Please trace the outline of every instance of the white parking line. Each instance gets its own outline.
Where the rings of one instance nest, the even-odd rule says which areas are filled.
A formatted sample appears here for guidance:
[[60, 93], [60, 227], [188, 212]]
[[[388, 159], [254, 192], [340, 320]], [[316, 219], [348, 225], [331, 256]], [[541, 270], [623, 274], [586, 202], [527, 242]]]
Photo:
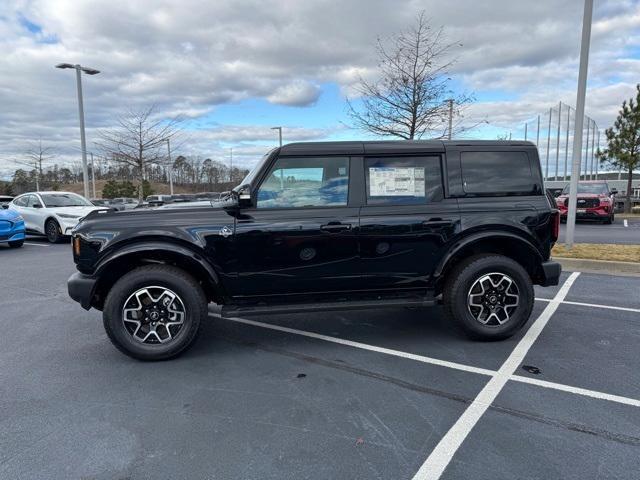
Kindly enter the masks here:
[[[582, 306], [593, 308], [609, 309], [614, 310], [625, 311], [629, 312], [640, 313], [640, 309], [636, 308], [614, 306], [608, 305], [594, 304], [564, 300], [559, 303], [571, 305]], [[535, 298], [536, 301], [550, 302], [554, 300], [545, 298]]]
[[628, 220], [626, 219], [624, 219], [623, 224], [624, 222], [624, 227], [628, 227]]
[[213, 317], [268, 329], [307, 337], [334, 343], [353, 347], [421, 362], [473, 373], [490, 376], [495, 375], [496, 371], [442, 360], [386, 348], [343, 339], [311, 332], [256, 321], [240, 318], [223, 318], [216, 314], [208, 314]]
[[511, 375], [510, 380], [562, 391], [579, 395], [591, 397], [596, 399], [605, 400], [637, 407], [640, 407], [640, 400], [591, 390], [566, 385], [518, 375]]
[[580, 273], [575, 271], [567, 279], [554, 298], [546, 307], [529, 329], [497, 372], [485, 386], [448, 432], [445, 434], [415, 475], [413, 480], [438, 480], [463, 442], [476, 424], [495, 399], [519, 366], [527, 353], [567, 294], [570, 288]]
[[26, 242], [25, 241], [24, 245], [36, 246], [43, 247], [50, 247], [50, 245], [34, 243]]

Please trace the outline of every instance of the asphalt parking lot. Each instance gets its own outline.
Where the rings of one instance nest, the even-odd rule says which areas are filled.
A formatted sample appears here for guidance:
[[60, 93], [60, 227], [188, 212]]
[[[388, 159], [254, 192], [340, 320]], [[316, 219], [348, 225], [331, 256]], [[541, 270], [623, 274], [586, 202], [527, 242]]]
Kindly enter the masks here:
[[564, 273], [561, 286], [538, 290], [534, 313], [527, 329], [511, 340], [492, 343], [470, 342], [443, 319], [441, 309], [393, 309], [368, 312], [289, 315], [229, 320], [220, 319], [212, 305], [210, 319], [195, 347], [176, 361], [143, 364], [122, 355], [109, 343], [97, 311], [85, 311], [66, 296], [66, 278], [74, 271], [69, 245], [51, 245], [31, 238], [21, 250], [0, 247], [1, 288], [0, 293], [0, 478], [5, 479], [308, 479], [425, 479], [430, 478], [463, 479], [640, 478], [640, 278]]
[[[581, 220], [576, 224], [575, 241], [582, 243], [624, 244], [634, 245], [640, 243], [640, 218], [622, 218], [619, 214], [615, 219], [613, 224], [609, 225], [599, 223], [587, 220]], [[563, 243], [566, 229], [566, 225], [561, 223], [559, 241]]]

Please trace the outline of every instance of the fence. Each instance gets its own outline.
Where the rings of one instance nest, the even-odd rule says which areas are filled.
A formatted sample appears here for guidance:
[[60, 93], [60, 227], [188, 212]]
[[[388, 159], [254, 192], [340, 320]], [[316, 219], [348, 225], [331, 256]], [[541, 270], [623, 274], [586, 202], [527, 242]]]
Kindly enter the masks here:
[[[547, 112], [527, 121], [521, 126], [515, 129], [511, 134], [514, 139], [525, 139], [533, 142], [538, 146], [544, 177], [548, 180], [566, 180], [570, 177], [573, 149], [573, 142], [575, 123], [575, 109], [569, 105], [560, 102], [557, 106], [550, 108]], [[598, 161], [596, 153], [600, 145], [600, 130], [594, 120], [585, 115], [583, 127], [583, 136], [581, 152], [581, 179], [589, 180], [598, 178]]]

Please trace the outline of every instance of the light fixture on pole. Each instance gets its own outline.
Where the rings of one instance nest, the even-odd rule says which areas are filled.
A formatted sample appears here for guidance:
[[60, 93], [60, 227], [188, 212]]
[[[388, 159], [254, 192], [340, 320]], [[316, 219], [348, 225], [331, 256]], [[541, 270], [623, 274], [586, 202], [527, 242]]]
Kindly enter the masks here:
[[276, 126], [278, 127], [271, 127], [272, 130], [278, 130], [279, 136], [279, 146], [282, 147], [282, 127], [280, 126]]
[[81, 137], [83, 175], [84, 197], [89, 199], [88, 170], [86, 153], [85, 127], [84, 120], [83, 97], [82, 90], [81, 73], [83, 72], [88, 75], [96, 75], [101, 71], [83, 66], [77, 64], [62, 63], [55, 66], [56, 68], [63, 69], [76, 69], [77, 92]]
[[565, 239], [567, 249], [571, 249], [573, 245], [574, 240], [577, 200], [578, 179], [580, 174], [583, 127], [589, 54], [593, 8], [593, 0], [585, 0], [583, 18], [581, 46], [575, 120], [572, 159], [572, 172], [570, 180], [569, 203], [567, 217], [567, 225]]

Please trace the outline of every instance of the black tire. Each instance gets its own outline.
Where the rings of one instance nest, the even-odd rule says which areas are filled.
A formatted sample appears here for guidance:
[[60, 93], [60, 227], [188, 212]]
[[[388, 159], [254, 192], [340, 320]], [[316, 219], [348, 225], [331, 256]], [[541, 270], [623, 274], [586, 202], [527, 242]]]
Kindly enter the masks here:
[[[103, 311], [103, 321], [104, 327], [112, 343], [123, 353], [133, 358], [148, 361], [166, 360], [177, 356], [185, 351], [193, 344], [199, 333], [201, 323], [206, 318], [208, 313], [206, 297], [201, 287], [194, 278], [179, 268], [165, 265], [151, 265], [138, 268], [128, 273], [118, 280], [107, 296]], [[166, 343], [144, 343], [135, 339], [133, 335], [127, 328], [123, 319], [123, 310], [127, 301], [133, 294], [141, 289], [151, 287], [164, 287], [175, 293], [184, 306], [184, 322], [173, 338]]]
[[61, 230], [58, 222], [50, 218], [45, 224], [45, 233], [47, 240], [51, 243], [59, 243], [63, 238]]
[[604, 223], [609, 225], [613, 223], [614, 221], [614, 214], [611, 214], [604, 222]]
[[24, 240], [15, 240], [17, 241], [12, 241], [8, 242], [9, 246], [12, 248], [19, 248], [23, 246], [24, 242]]
[[[532, 311], [534, 300], [534, 293], [532, 281], [527, 271], [518, 263], [510, 258], [495, 254], [482, 254], [467, 258], [452, 269], [446, 278], [443, 293], [443, 302], [446, 315], [457, 323], [469, 337], [479, 340], [500, 340], [510, 337], [520, 330], [528, 321]], [[510, 318], [500, 325], [484, 324], [471, 313], [472, 308], [468, 304], [468, 297], [471, 290], [478, 280], [489, 273], [496, 273], [507, 275], [515, 284], [519, 296], [518, 305], [510, 312]]]

